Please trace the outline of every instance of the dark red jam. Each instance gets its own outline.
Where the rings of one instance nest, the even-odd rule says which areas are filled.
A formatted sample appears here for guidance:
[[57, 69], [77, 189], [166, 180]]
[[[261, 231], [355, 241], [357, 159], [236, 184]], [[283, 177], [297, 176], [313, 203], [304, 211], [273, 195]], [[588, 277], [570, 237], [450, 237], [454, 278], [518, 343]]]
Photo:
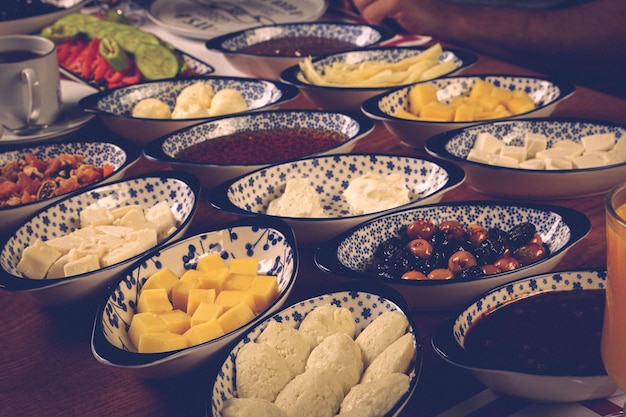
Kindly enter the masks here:
[[347, 135], [340, 132], [314, 128], [279, 128], [277, 129], [239, 132], [198, 143], [183, 150], [175, 158], [182, 160], [197, 163], [220, 164], [266, 164], [305, 156], [326, 150], [347, 140]]
[[481, 318], [469, 329], [465, 339], [465, 350], [473, 357], [478, 358], [484, 366], [542, 375], [585, 376], [605, 374], [600, 352], [600, 341], [604, 308], [605, 292], [599, 289], [579, 291], [558, 291], [543, 293], [508, 304]]
[[345, 51], [354, 49], [358, 46], [351, 42], [338, 39], [328, 38], [313, 36], [297, 36], [293, 37], [278, 38], [265, 41], [240, 49], [240, 52], [266, 55], [289, 56], [315, 56]]

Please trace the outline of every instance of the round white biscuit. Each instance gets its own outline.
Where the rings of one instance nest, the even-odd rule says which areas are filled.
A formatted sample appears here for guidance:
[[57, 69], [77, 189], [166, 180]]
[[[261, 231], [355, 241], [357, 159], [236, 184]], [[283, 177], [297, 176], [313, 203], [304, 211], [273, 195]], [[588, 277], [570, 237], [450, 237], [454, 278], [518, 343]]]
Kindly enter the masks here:
[[379, 378], [387, 374], [394, 373], [406, 373], [415, 355], [416, 350], [412, 333], [406, 333], [388, 347], [379, 355], [372, 362], [364, 371], [360, 381], [362, 383], [366, 383]]
[[277, 351], [267, 344], [255, 343], [246, 343], [238, 352], [235, 360], [236, 376], [236, 386], [239, 398], [258, 398], [273, 401], [282, 388], [291, 380], [292, 376], [290, 369], [283, 357], [279, 355]]
[[363, 384], [355, 385], [345, 397], [341, 405], [341, 413], [347, 413], [354, 409], [363, 408], [368, 408], [372, 410], [376, 416], [384, 416], [408, 390], [410, 386], [410, 380], [407, 375], [398, 373], [386, 374], [382, 378]]
[[306, 361], [311, 351], [310, 341], [296, 329], [287, 325], [271, 320], [263, 331], [258, 337], [256, 341], [259, 343], [265, 343], [273, 347], [286, 361], [293, 375], [301, 374], [305, 369]]
[[356, 338], [356, 343], [361, 349], [365, 368], [367, 368], [380, 353], [404, 334], [405, 334], [408, 326], [408, 321], [404, 314], [398, 310], [385, 312], [371, 322]]
[[334, 333], [344, 333], [354, 339], [356, 328], [353, 316], [349, 310], [342, 307], [337, 307], [329, 304], [319, 306], [307, 314], [299, 326], [299, 331], [307, 337], [311, 341], [312, 347], [316, 346], [324, 339], [328, 336]]
[[341, 383], [344, 393], [348, 392], [352, 386], [356, 385], [360, 380], [363, 369], [363, 363], [360, 349], [353, 339], [344, 333], [335, 333], [325, 338], [318, 346], [312, 350], [306, 363], [306, 369], [318, 368], [328, 370], [334, 374], [334, 378]]
[[322, 369], [314, 368], [308, 370], [292, 379], [277, 396], [274, 403], [290, 417], [331, 417], [336, 414], [343, 398], [343, 390], [341, 384], [334, 378], [334, 374]]
[[230, 398], [224, 402], [224, 405], [221, 412], [221, 417], [287, 417], [286, 414], [273, 403], [264, 399], [252, 398]]

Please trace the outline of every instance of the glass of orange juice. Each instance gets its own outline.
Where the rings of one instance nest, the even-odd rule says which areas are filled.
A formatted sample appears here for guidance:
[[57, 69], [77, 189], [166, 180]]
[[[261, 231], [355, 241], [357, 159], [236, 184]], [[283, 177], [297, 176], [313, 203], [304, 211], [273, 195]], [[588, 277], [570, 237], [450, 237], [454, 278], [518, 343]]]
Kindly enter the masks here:
[[[607, 271], [606, 300], [601, 345], [602, 360], [608, 373], [621, 390], [626, 390], [626, 257], [626, 181], [614, 187], [607, 195], [605, 200], [607, 251]], [[619, 412], [611, 416], [617, 416], [626, 414]]]

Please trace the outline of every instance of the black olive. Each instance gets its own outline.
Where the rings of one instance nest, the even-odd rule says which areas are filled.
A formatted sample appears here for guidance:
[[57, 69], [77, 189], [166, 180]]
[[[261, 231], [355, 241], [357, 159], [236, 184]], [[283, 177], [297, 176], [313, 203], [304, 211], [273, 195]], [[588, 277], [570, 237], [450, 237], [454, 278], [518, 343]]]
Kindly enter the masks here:
[[534, 236], [536, 232], [536, 227], [531, 223], [527, 222], [523, 222], [515, 225], [509, 231], [509, 236], [508, 240], [510, 245], [513, 250], [529, 242]]

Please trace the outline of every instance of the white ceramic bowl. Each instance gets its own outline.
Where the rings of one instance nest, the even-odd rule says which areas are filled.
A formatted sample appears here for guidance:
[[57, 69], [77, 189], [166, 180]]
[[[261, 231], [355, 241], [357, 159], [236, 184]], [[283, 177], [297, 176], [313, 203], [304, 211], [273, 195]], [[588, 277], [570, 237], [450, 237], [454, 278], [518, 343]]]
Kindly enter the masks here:
[[[332, 110], [348, 110], [355, 111], [360, 109], [362, 104], [365, 100], [389, 90], [393, 88], [363, 87], [345, 87], [319, 86], [303, 81], [299, 78], [302, 71], [297, 64], [284, 70], [280, 76], [281, 81], [298, 87], [305, 97], [320, 108]], [[330, 64], [337, 63], [357, 64], [366, 61], [382, 61], [393, 63], [418, 55], [428, 48], [421, 46], [413, 46], [411, 47], [388, 47], [374, 48], [320, 56], [313, 59], [313, 66], [317, 71], [321, 71]], [[475, 63], [478, 58], [472, 53], [464, 50], [451, 48], [443, 48], [443, 53], [440, 58], [440, 62], [453, 60], [456, 64], [455, 69], [444, 76], [451, 75]]]
[[419, 331], [414, 322], [410, 313], [410, 309], [400, 294], [390, 288], [382, 286], [371, 285], [357, 286], [347, 284], [297, 302], [283, 309], [262, 321], [241, 335], [224, 357], [223, 361], [218, 363], [215, 379], [211, 388], [208, 415], [216, 416], [221, 414], [225, 401], [236, 396], [237, 392], [235, 384], [236, 378], [235, 359], [242, 346], [255, 340], [267, 326], [270, 321], [276, 321], [297, 329], [305, 316], [317, 307], [330, 304], [349, 309], [355, 320], [357, 336], [370, 323], [383, 313], [399, 310], [405, 315], [409, 323], [409, 330], [413, 335], [416, 351], [408, 373], [410, 377], [410, 388], [384, 417], [397, 416], [411, 397], [417, 386], [421, 371], [423, 355]]
[[[572, 95], [574, 91], [573, 85], [553, 80], [547, 77], [533, 76], [499, 75], [489, 75], [453, 76], [423, 82], [436, 84], [438, 91], [438, 98], [440, 102], [448, 103], [455, 97], [468, 95], [476, 81], [481, 79], [502, 87], [514, 90], [522, 90], [529, 94], [537, 106], [531, 111], [510, 118], [546, 117], [551, 115], [558, 103]], [[408, 102], [408, 93], [412, 86], [405, 86], [371, 97], [362, 103], [362, 111], [368, 116], [381, 121], [391, 133], [407, 145], [417, 148], [423, 148], [425, 141], [430, 137], [445, 131], [471, 126], [480, 122], [443, 122], [412, 120], [394, 116], [395, 112], [400, 109], [407, 110]]]
[[166, 171], [120, 180], [103, 185], [92, 186], [78, 193], [67, 196], [45, 207], [21, 224], [12, 235], [3, 238], [1, 243], [0, 262], [2, 269], [0, 277], [0, 289], [24, 293], [42, 305], [59, 305], [96, 295], [118, 276], [120, 272], [142, 255], [138, 255], [112, 265], [90, 272], [62, 278], [34, 279], [25, 277], [18, 271], [17, 266], [24, 250], [38, 239], [45, 240], [55, 237], [64, 236], [80, 227], [79, 212], [93, 203], [102, 207], [111, 208], [130, 205], [138, 205], [145, 209], [165, 200], [169, 202], [173, 216], [177, 221], [177, 228], [150, 250], [157, 249], [170, 241], [178, 238], [186, 232], [199, 202], [200, 185], [196, 178], [187, 173], [172, 171]]
[[[407, 156], [376, 154], [337, 154], [299, 159], [269, 166], [221, 184], [210, 193], [209, 200], [214, 207], [227, 212], [243, 216], [270, 216], [265, 214], [269, 203], [284, 193], [286, 180], [306, 178], [318, 194], [321, 203], [329, 217], [306, 218], [298, 217], [281, 217], [291, 225], [294, 230], [299, 244], [310, 244], [322, 242], [361, 222], [368, 220], [382, 213], [408, 207], [438, 202], [446, 192], [460, 185], [464, 178], [464, 173], [454, 164], [443, 164], [426, 159]], [[401, 173], [409, 192], [410, 203], [389, 210], [357, 215], [353, 215], [343, 193], [352, 179], [362, 176], [369, 172], [385, 175]]]
[[257, 80], [248, 78], [213, 76], [198, 76], [146, 82], [133, 85], [96, 93], [80, 100], [79, 106], [89, 113], [97, 115], [107, 127], [121, 136], [136, 142], [143, 144], [177, 130], [211, 119], [211, 118], [165, 119], [140, 118], [132, 117], [132, 110], [139, 101], [146, 98], [158, 98], [166, 103], [173, 109], [178, 95], [182, 89], [200, 81], [207, 83], [211, 86], [214, 92], [227, 88], [238, 90], [246, 101], [248, 108], [247, 112], [273, 108], [294, 99], [299, 93], [297, 88], [280, 82], [268, 80]]
[[[329, 52], [311, 53], [316, 44], [306, 45], [315, 38], [326, 39], [328, 44], [326, 48], [331, 47], [333, 41], [350, 42], [352, 46], [336, 49], [335, 52], [372, 47], [392, 38], [395, 34], [385, 27], [365, 24], [335, 21], [334, 22], [295, 22], [266, 25], [233, 32], [206, 41], [206, 47], [210, 50], [223, 54], [227, 62], [235, 68], [248, 76], [258, 78], [279, 79], [281, 72], [290, 66], [297, 65], [305, 56], [318, 56]], [[254, 47], [266, 42], [276, 41], [289, 43], [276, 46], [284, 48], [271, 53], [265, 52], [245, 51], [244, 49]], [[318, 45], [316, 50], [320, 50]]]
[[[228, 116], [196, 125], [157, 139], [147, 144], [142, 152], [149, 159], [159, 162], [169, 164], [178, 169], [190, 172], [200, 178], [203, 188], [212, 188], [226, 181], [268, 165], [299, 157], [350, 152], [359, 140], [374, 129], [374, 122], [360, 113], [349, 113], [309, 110], [270, 110], [235, 116]], [[259, 147], [246, 147], [247, 140], [241, 137], [231, 142], [231, 158], [237, 158], [240, 164], [224, 163], [204, 163], [187, 161], [179, 157], [179, 153], [192, 146], [228, 135], [246, 132], [270, 131], [274, 129], [308, 129], [323, 130], [337, 134], [346, 134], [345, 140], [320, 151], [306, 153], [301, 143], [296, 147], [287, 142], [290, 137], [274, 135]], [[214, 158], [220, 154], [214, 151], [210, 157]], [[323, 149], [313, 142], [317, 149]], [[245, 162], [245, 158], [250, 158], [250, 162]], [[241, 152], [235, 153], [238, 148]]]
[[[294, 285], [299, 265], [299, 259], [292, 230], [284, 222], [274, 219], [247, 219], [229, 224], [219, 229], [213, 229], [172, 242], [156, 252], [143, 256], [127, 269], [109, 289], [109, 293], [97, 313], [92, 336], [92, 351], [96, 359], [103, 364], [125, 369], [145, 378], [164, 378], [187, 372], [199, 365], [213, 359], [220, 350], [248, 329], [281, 308]], [[200, 255], [219, 252], [228, 264], [230, 259], [254, 257], [259, 260], [260, 273], [278, 276], [279, 296], [268, 308], [242, 327], [216, 339], [194, 346], [179, 350], [159, 353], [138, 353], [130, 341], [127, 333], [134, 313], [139, 291], [149, 276], [165, 266], [178, 276], [194, 267]]]
[[[319, 247], [315, 254], [315, 261], [319, 268], [328, 273], [365, 282], [369, 281], [382, 282], [399, 290], [415, 310], [436, 310], [456, 308], [490, 289], [522, 277], [551, 271], [571, 247], [585, 237], [590, 232], [590, 222], [583, 213], [565, 207], [536, 204], [490, 201], [470, 201], [443, 203], [413, 208], [380, 216], [358, 225]], [[466, 227], [474, 222], [488, 229], [494, 227], [507, 231], [517, 224], [527, 222], [534, 224], [543, 241], [550, 250], [549, 255], [540, 261], [509, 271], [472, 279], [455, 278], [444, 280], [414, 280], [384, 277], [367, 269], [375, 251], [381, 243], [398, 235], [400, 230], [419, 218], [430, 220], [436, 225], [449, 220], [456, 220]]]
[[[113, 173], [99, 181], [91, 184], [101, 184], [120, 179], [128, 168], [137, 161], [141, 154], [141, 150], [137, 145], [124, 141], [101, 141], [74, 140], [70, 141], [47, 142], [42, 144], [20, 145], [5, 147], [0, 150], [0, 166], [4, 166], [9, 163], [23, 158], [25, 154], [30, 154], [41, 160], [49, 158], [55, 158], [63, 154], [80, 155], [84, 157], [85, 163], [92, 164], [99, 167], [103, 167], [107, 164], [113, 167]], [[0, 225], [0, 233], [8, 233], [19, 224], [40, 209], [60, 199], [64, 195], [61, 195], [15, 206], [0, 208], [0, 217], [2, 221]]]
[[[554, 374], [541, 374], [488, 367], [466, 351], [464, 347], [466, 332], [485, 314], [497, 314], [500, 308], [523, 299], [545, 293], [564, 291], [604, 290], [606, 283], [606, 269], [578, 270], [564, 271], [534, 276], [509, 283], [483, 294], [445, 322], [438, 328], [432, 340], [433, 349], [446, 361], [458, 367], [465, 369], [490, 388], [501, 393], [541, 402], [570, 402], [583, 401], [607, 397], [617, 393], [618, 389], [606, 372], [598, 372], [591, 375], [581, 374], [558, 375]], [[551, 332], [547, 322], [539, 322], [535, 324], [538, 332]], [[597, 332], [601, 332], [601, 317], [598, 324]], [[575, 345], [570, 347], [575, 353], [579, 347]], [[589, 352], [580, 352], [580, 356], [587, 356]], [[598, 351], [596, 359], [600, 360]]]
[[[79, 12], [88, 2], [88, 0], [66, 0], [58, 2], [59, 6], [58, 10], [38, 15], [34, 15], [22, 18], [2, 21], [0, 23], [0, 36], [16, 34], [30, 34], [36, 32], [59, 19], [65, 15]], [[44, 3], [53, 3], [51, 2], [41, 2]]]
[[617, 123], [581, 119], [563, 118], [542, 118], [535, 119], [511, 120], [485, 123], [439, 134], [428, 139], [425, 145], [426, 151], [432, 155], [462, 166], [467, 175], [467, 183], [478, 191], [486, 194], [510, 198], [523, 198], [554, 199], [582, 197], [604, 193], [626, 177], [626, 152], [621, 162], [595, 167], [578, 169], [538, 170], [502, 167], [468, 160], [467, 156], [474, 144], [476, 136], [480, 133], [490, 133], [508, 145], [523, 146], [525, 134], [544, 134], [548, 139], [548, 149], [565, 140], [581, 143], [580, 139], [588, 135], [609, 133], [615, 135], [615, 143], [626, 136], [626, 125]]

